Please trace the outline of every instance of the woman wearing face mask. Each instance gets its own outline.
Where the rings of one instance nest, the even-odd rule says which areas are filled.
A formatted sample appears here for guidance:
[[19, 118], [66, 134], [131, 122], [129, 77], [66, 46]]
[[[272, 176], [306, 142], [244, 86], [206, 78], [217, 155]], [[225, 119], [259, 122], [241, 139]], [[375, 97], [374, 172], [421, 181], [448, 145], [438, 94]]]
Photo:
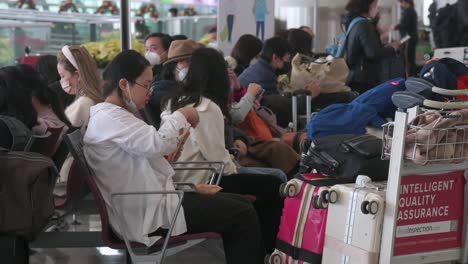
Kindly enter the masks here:
[[[230, 110], [230, 83], [226, 64], [221, 54], [216, 50], [209, 48], [202, 48], [194, 51], [192, 55], [189, 70], [185, 80], [164, 103], [165, 111], [161, 114], [162, 118], [175, 112], [179, 109], [188, 106], [195, 106], [200, 116], [200, 124], [191, 130], [190, 136], [185, 144], [179, 160], [184, 161], [209, 161], [222, 160], [225, 164], [224, 174], [221, 180], [220, 185], [226, 192], [255, 195], [257, 199], [254, 204], [262, 224], [263, 236], [267, 251], [272, 252], [275, 246], [276, 236], [278, 230], [283, 201], [278, 192], [280, 186], [283, 181], [277, 176], [269, 174], [262, 174], [261, 170], [254, 173], [242, 173], [236, 165], [226, 148], [225, 141], [225, 125], [231, 123]], [[201, 172], [178, 172], [175, 176], [175, 180], [196, 183], [206, 183], [210, 175]]]
[[347, 13], [343, 16], [342, 20], [345, 30], [349, 27], [354, 18], [359, 17], [365, 18], [365, 20], [359, 21], [352, 29], [347, 39], [346, 52], [346, 61], [350, 70], [349, 85], [355, 91], [362, 93], [384, 81], [379, 79], [379, 74], [380, 65], [384, 59], [394, 57], [401, 43], [395, 41], [388, 46], [383, 46], [376, 27], [371, 21], [378, 15], [378, 0], [349, 0], [346, 6]]
[[[132, 241], [140, 242], [149, 246], [162, 237], [157, 232], [169, 226], [179, 199], [174, 195], [125, 196], [111, 203], [111, 194], [117, 192], [174, 191], [173, 179], [174, 171], [164, 157], [174, 151], [185, 130], [191, 127], [196, 128], [199, 120], [198, 112], [192, 107], [184, 107], [165, 117], [159, 130], [146, 124], [131, 113], [137, 110], [142, 109], [149, 98], [152, 75], [150, 64], [136, 51], [128, 50], [120, 53], [106, 69], [104, 73], [104, 102], [92, 107], [89, 127], [84, 138], [84, 152], [90, 167], [94, 170], [97, 185], [106, 203], [112, 226], [116, 232]], [[226, 263], [230, 264], [243, 263], [253, 264], [262, 263], [265, 253], [261, 238], [259, 222], [251, 203], [241, 196], [227, 193], [204, 194], [194, 193], [185, 193], [182, 202], [182, 208], [177, 216], [172, 235], [178, 235], [188, 232], [217, 232], [222, 234]], [[120, 229], [116, 221], [115, 210], [119, 210], [122, 220], [127, 226], [126, 230]]]
[[203, 46], [202, 45], [191, 40], [176, 40], [172, 42], [168, 52], [168, 58], [164, 65], [160, 75], [154, 78], [151, 86], [154, 91], [150, 98], [149, 105], [149, 109], [155, 126], [159, 128], [161, 109], [161, 100], [171, 91], [172, 91], [177, 82], [184, 80], [187, 73], [190, 62], [190, 58], [194, 50], [195, 50]]
[[[102, 96], [101, 80], [98, 74], [98, 69], [93, 59], [85, 47], [79, 46], [64, 46], [57, 56], [57, 69], [60, 76], [60, 83], [64, 91], [75, 96], [75, 101], [65, 109], [65, 114], [74, 127], [79, 127], [83, 134], [86, 130], [89, 119], [89, 112], [91, 107], [97, 103], [102, 102]], [[60, 179], [66, 182], [73, 158], [69, 155], [60, 172]]]
[[153, 72], [153, 76], [157, 77], [160, 75], [163, 69], [163, 63], [167, 62], [168, 56], [168, 50], [173, 40], [169, 35], [162, 33], [152, 33], [146, 37], [144, 42], [145, 50], [145, 57], [150, 63], [152, 67]]

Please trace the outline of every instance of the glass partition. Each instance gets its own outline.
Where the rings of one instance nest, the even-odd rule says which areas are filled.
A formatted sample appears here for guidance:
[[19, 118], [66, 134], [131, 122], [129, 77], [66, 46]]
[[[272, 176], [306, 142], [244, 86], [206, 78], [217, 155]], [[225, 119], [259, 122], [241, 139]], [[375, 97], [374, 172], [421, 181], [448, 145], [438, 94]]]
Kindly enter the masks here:
[[[73, 0], [71, 5], [64, 5], [68, 0], [35, 0], [35, 10], [29, 9], [27, 5], [17, 8], [16, 1], [0, 2], [0, 66], [11, 65], [24, 55], [27, 46], [31, 55], [57, 54], [61, 47], [65, 45], [86, 45], [100, 67], [104, 67], [120, 49], [120, 1], [86, 0]], [[216, 25], [217, 6], [176, 5], [167, 3], [151, 4], [155, 1], [131, 0], [130, 4], [131, 14], [132, 47], [137, 50], [143, 52], [142, 39], [151, 32], [161, 32], [173, 35], [181, 34], [198, 41], [212, 26]], [[175, 7], [178, 11], [178, 15], [171, 13]]]

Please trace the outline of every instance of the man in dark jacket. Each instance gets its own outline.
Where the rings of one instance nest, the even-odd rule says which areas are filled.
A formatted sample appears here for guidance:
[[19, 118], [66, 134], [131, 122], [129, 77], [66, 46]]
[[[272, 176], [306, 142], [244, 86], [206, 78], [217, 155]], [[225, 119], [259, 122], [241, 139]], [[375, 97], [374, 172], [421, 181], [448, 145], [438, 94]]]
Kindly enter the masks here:
[[153, 92], [150, 98], [149, 103], [147, 106], [147, 111], [151, 116], [154, 126], [158, 129], [161, 121], [160, 116], [162, 110], [162, 100], [176, 88], [179, 82], [185, 78], [182, 72], [187, 72], [191, 55], [197, 49], [203, 47], [192, 40], [176, 40], [172, 42], [168, 52], [168, 57], [164, 64], [160, 75], [154, 77], [151, 85]]
[[410, 36], [408, 43], [408, 53], [409, 71], [409, 75], [412, 76], [416, 74], [416, 66], [415, 61], [416, 47], [418, 39], [417, 28], [418, 19], [417, 14], [414, 8], [414, 4], [413, 0], [399, 0], [400, 6], [402, 9], [400, 23], [393, 28], [399, 31], [401, 37]]
[[239, 81], [241, 85], [246, 87], [251, 83], [256, 83], [262, 86], [265, 90], [265, 94], [278, 94], [277, 85], [277, 78], [279, 74], [286, 73], [290, 62], [290, 58], [291, 48], [287, 40], [278, 37], [274, 37], [265, 41], [260, 60], [256, 63], [249, 66], [239, 77]]

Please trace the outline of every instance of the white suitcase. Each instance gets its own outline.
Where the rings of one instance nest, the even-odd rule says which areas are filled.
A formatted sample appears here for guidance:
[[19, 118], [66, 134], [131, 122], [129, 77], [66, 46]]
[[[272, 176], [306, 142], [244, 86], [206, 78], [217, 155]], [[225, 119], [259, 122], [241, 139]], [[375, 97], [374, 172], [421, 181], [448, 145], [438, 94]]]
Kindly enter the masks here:
[[326, 227], [325, 240], [322, 263], [331, 264], [373, 264], [378, 263], [384, 211], [386, 183], [372, 183], [362, 187], [355, 184], [336, 185], [332, 187], [326, 196], [330, 202], [328, 209], [328, 218]]
[[459, 61], [463, 63], [468, 66], [468, 47], [458, 47], [454, 48], [445, 48], [435, 49], [434, 52], [434, 58], [439, 58], [437, 59], [448, 57]]

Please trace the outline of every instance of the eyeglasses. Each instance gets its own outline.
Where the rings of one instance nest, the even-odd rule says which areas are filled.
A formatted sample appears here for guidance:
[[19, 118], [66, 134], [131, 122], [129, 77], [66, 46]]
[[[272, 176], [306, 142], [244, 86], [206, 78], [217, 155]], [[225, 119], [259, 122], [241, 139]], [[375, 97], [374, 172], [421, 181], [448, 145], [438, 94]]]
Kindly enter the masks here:
[[152, 94], [154, 89], [154, 86], [144, 85], [137, 83], [139, 82], [133, 82], [137, 85], [145, 89], [146, 89], [148, 94]]

